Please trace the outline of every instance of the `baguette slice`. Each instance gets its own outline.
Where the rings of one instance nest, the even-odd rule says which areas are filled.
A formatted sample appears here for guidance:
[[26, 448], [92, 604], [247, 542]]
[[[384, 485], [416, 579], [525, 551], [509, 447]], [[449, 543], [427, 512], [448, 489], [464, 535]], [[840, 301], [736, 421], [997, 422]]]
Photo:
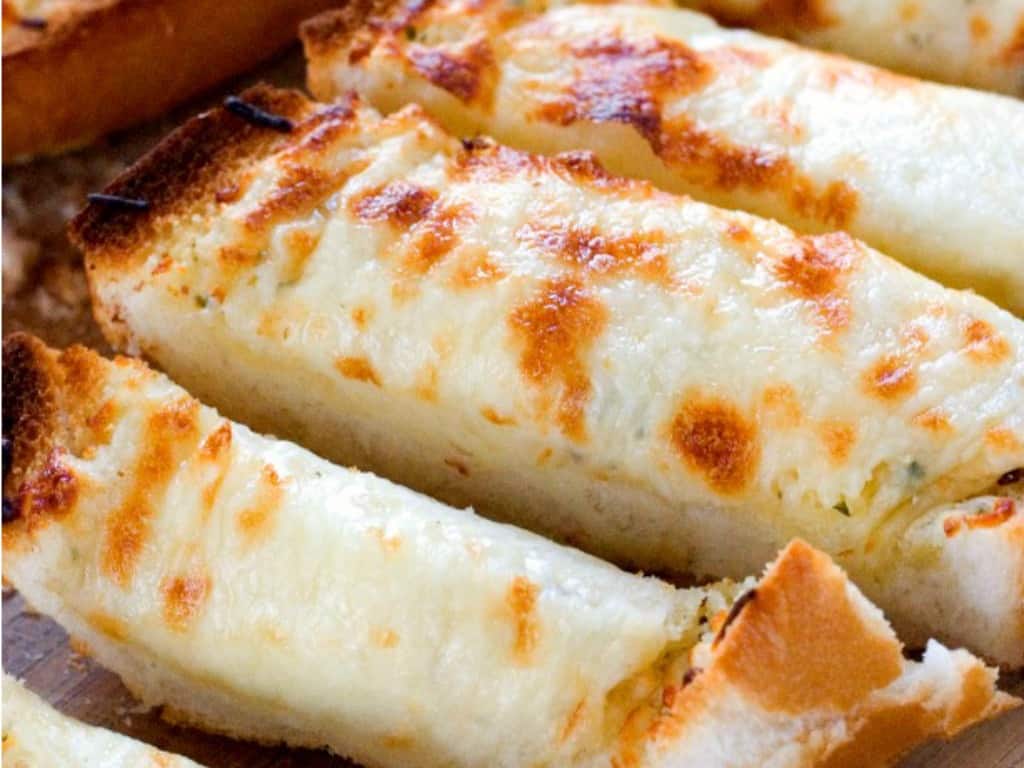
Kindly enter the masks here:
[[198, 764], [186, 758], [161, 751], [136, 740], [108, 730], [84, 724], [61, 714], [9, 675], [3, 674], [3, 764], [8, 768], [68, 768], [72, 766], [86, 766], [90, 768], [199, 768]]
[[607, 4], [530, 2], [512, 9], [504, 0], [468, 5], [460, 0], [389, 3], [356, 2], [304, 25], [310, 89], [317, 98], [330, 101], [355, 88], [384, 113], [417, 101], [458, 136], [482, 132], [514, 147], [542, 153], [589, 149], [614, 173], [648, 179], [664, 189], [772, 218], [805, 233], [843, 229], [915, 269], [953, 287], [974, 289], [1020, 315], [1024, 310], [1024, 102], [902, 78], [874, 68], [745, 31], [723, 29], [701, 14], [654, 4]]
[[257, 3], [215, 2], [191, 0], [3, 0], [3, 159], [5, 163], [39, 154], [51, 154], [84, 145], [102, 135], [157, 116], [177, 104], [273, 55], [296, 37], [299, 21], [332, 5], [328, 0], [263, 0]]
[[291, 444], [263, 437], [224, 419], [133, 359], [106, 361], [80, 347], [58, 354], [30, 336], [12, 336], [4, 344], [4, 418], [14, 457], [3, 489], [15, 519], [3, 528], [3, 570], [30, 603], [59, 621], [148, 704], [164, 704], [177, 719], [236, 736], [330, 749], [369, 765], [464, 766], [764, 766], [842, 765], [853, 755], [869, 755], [880, 766], [925, 738], [947, 735], [1020, 703], [994, 689], [995, 673], [967, 653], [930, 644], [921, 663], [906, 661], [885, 619], [826, 557], [798, 540], [788, 546], [755, 586], [728, 583], [683, 590], [623, 572], [574, 550], [441, 504], [370, 475], [334, 466]]
[[146, 213], [92, 205], [74, 222], [72, 236], [84, 251], [98, 320], [115, 348], [142, 351], [199, 396], [255, 428], [288, 437], [336, 461], [364, 467], [458, 505], [541, 531], [602, 556], [643, 569], [740, 578], [758, 569], [795, 535], [829, 552], [886, 612], [909, 643], [937, 637], [1013, 667], [1024, 664], [1024, 511], [1010, 498], [1012, 514], [948, 538], [934, 509], [963, 499], [1016, 494], [1006, 474], [1024, 465], [1024, 324], [981, 298], [941, 288], [842, 234], [803, 238], [774, 223], [718, 209], [604, 175], [591, 156], [577, 153], [546, 160], [482, 141], [459, 144], [413, 107], [384, 119], [352, 102], [319, 106], [294, 93], [259, 89], [244, 97], [297, 123], [284, 137], [217, 110], [188, 123], [107, 191], [150, 200]]
[[919, 77], [1024, 97], [1024, 0], [988, 0], [984, 3], [943, 0], [916, 0], [911, 3], [895, 3], [890, 0], [813, 0], [809, 2], [792, 2], [788, 0], [681, 0], [680, 4], [710, 13], [722, 23], [755, 28], [768, 34], [784, 36], [807, 46], [840, 52], [851, 57]]

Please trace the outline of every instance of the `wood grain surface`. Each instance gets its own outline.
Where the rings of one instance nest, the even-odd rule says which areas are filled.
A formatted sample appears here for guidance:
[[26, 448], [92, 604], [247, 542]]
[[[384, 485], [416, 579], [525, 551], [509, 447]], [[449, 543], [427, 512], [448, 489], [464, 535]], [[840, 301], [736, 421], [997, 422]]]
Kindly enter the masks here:
[[[271, 66], [179, 110], [166, 119], [105, 142], [86, 151], [17, 168], [5, 168], [3, 181], [4, 241], [4, 333], [20, 328], [31, 331], [58, 347], [77, 341], [104, 349], [103, 342], [89, 314], [88, 299], [79, 259], [63, 236], [64, 223], [83, 203], [86, 192], [98, 189], [182, 118], [257, 80], [266, 79], [283, 86], [302, 87], [302, 56], [295, 50]], [[261, 768], [268, 766], [323, 768], [351, 768], [352, 764], [322, 752], [260, 747], [169, 725], [160, 720], [159, 712], [143, 712], [114, 675], [72, 650], [65, 633], [50, 620], [29, 610], [17, 593], [5, 591], [3, 601], [3, 667], [62, 711], [91, 724], [100, 725], [190, 757], [211, 768]], [[1024, 768], [1024, 708], [959, 736], [952, 744], [931, 744], [916, 751], [900, 768]], [[29, 243], [29, 256], [23, 264], [11, 260], [10, 243]], [[1024, 697], [1024, 677], [1005, 677], [1002, 687]]]

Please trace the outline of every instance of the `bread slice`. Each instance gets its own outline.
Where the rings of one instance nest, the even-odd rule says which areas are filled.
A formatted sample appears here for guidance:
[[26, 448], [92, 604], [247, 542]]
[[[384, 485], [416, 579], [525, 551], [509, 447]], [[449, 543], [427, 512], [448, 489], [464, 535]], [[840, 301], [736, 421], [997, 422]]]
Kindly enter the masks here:
[[39, 154], [50, 154], [83, 145], [103, 135], [152, 117], [269, 57], [294, 39], [300, 20], [333, 4], [326, 0], [264, 0], [258, 3], [210, 2], [195, 0], [3, 0], [3, 162]]
[[711, 14], [727, 25], [752, 27], [768, 34], [783, 36], [809, 46], [837, 52], [910, 75], [1024, 97], [1024, 2], [1020, 0], [992, 0], [984, 3], [923, 0], [902, 4], [884, 0], [815, 0], [811, 2], [781, 2], [777, 0], [682, 0], [682, 4]]
[[921, 663], [906, 660], [883, 617], [826, 557], [798, 540], [787, 547], [759, 581], [679, 590], [657, 580], [628, 574], [576, 551], [444, 505], [368, 474], [332, 465], [291, 444], [261, 436], [220, 417], [162, 376], [127, 358], [109, 362], [80, 347], [58, 354], [31, 337], [13, 336], [4, 343], [4, 412], [14, 458], [3, 488], [12, 520], [3, 525], [3, 573], [33, 605], [77, 635], [147, 703], [165, 705], [174, 718], [236, 736], [330, 749], [368, 765], [469, 766], [599, 765], [678, 766], [840, 765], [849, 754], [870, 754], [880, 766], [926, 737], [949, 735], [1019, 703], [994, 689], [995, 673], [967, 653], [930, 644]]
[[67, 768], [71, 766], [87, 766], [91, 768], [199, 768], [197, 764], [186, 758], [161, 751], [143, 743], [106, 729], [86, 725], [61, 714], [6, 673], [3, 677], [3, 764], [9, 768]]
[[460, 1], [370, 3], [363, 0], [304, 24], [310, 90], [319, 100], [334, 100], [353, 88], [384, 113], [416, 101], [458, 136], [481, 132], [513, 147], [546, 154], [588, 148], [613, 172], [649, 180], [670, 191], [772, 218], [805, 233], [845, 230], [905, 264], [952, 287], [972, 289], [1024, 316], [1024, 163], [1024, 102], [922, 82], [746, 31], [722, 29], [706, 16], [657, 3], [522, 3], [484, 2], [469, 9]]
[[458, 143], [414, 107], [384, 119], [353, 102], [317, 106], [295, 93], [257, 89], [244, 98], [295, 123], [292, 133], [278, 134], [218, 109], [190, 122], [110, 188], [110, 193], [148, 199], [148, 212], [93, 204], [74, 222], [72, 236], [84, 251], [98, 319], [115, 348], [142, 351], [199, 396], [259, 429], [288, 437], [338, 462], [360, 466], [486, 515], [533, 528], [611, 559], [644, 569], [743, 578], [798, 535], [831, 553], [914, 644], [935, 635], [1011, 666], [1024, 664], [1024, 516], [1019, 509], [989, 529], [967, 528], [950, 540], [931, 510], [959, 500], [1013, 492], [999, 481], [1024, 463], [1024, 323], [973, 295], [943, 289], [842, 234], [801, 237], [774, 223], [714, 208], [605, 175], [590, 155], [576, 153], [545, 160], [483, 141]]

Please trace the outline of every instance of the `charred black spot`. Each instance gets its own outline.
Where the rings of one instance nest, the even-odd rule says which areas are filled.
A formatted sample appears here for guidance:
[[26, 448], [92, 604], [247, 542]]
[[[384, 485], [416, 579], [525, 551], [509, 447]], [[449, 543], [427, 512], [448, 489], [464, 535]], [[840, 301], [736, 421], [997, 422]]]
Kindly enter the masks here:
[[261, 127], [265, 127], [283, 133], [290, 133], [294, 128], [294, 123], [289, 119], [283, 116], [269, 112], [241, 98], [232, 95], [225, 98], [223, 105], [230, 112], [252, 124]]
[[998, 485], [1002, 486], [1014, 484], [1024, 480], [1024, 467], [1018, 467], [1005, 473], [998, 478], [997, 483]]
[[89, 193], [87, 197], [88, 202], [114, 208], [129, 210], [145, 211], [149, 209], [149, 202], [141, 198], [135, 198], [117, 195], [101, 193]]
[[745, 607], [757, 597], [757, 589], [750, 589], [736, 600], [731, 608], [727, 617], [714, 641], [715, 646], [723, 640], [730, 625], [734, 622]]
[[682, 687], [686, 687], [692, 683], [703, 671], [703, 669], [696, 667], [690, 667], [684, 675], [682, 679]]

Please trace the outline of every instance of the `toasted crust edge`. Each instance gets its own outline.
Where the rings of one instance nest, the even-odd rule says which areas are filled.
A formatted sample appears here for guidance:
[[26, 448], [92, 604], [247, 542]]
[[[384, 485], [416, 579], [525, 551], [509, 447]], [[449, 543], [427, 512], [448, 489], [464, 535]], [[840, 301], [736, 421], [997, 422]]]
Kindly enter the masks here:
[[[212, 199], [216, 189], [242, 168], [246, 161], [273, 146], [281, 135], [250, 123], [220, 105], [189, 120], [168, 135], [143, 157], [113, 180], [104, 190], [105, 194], [144, 200], [149, 204], [147, 210], [134, 210], [91, 202], [69, 223], [68, 234], [73, 244], [90, 256], [90, 270], [99, 262], [109, 262], [127, 256], [152, 233], [153, 224], [164, 217], [189, 211], [198, 201]], [[263, 110], [292, 119], [300, 117], [312, 103], [297, 91], [278, 89], [261, 83], [243, 91], [239, 98]]]
[[[259, 4], [259, 13], [247, 4], [226, 3], [212, 4], [196, 0], [111, 0], [81, 11], [59, 14], [47, 29], [18, 36], [3, 56], [3, 154], [5, 163], [39, 154], [51, 154], [86, 144], [97, 137], [159, 115], [172, 106], [264, 60], [293, 40], [301, 20], [332, 5], [330, 0], [272, 0]], [[195, 54], [184, 60], [177, 53], [186, 48]]]
[[[755, 588], [756, 596], [739, 600], [712, 647], [712, 663], [677, 699], [670, 712], [655, 724], [649, 762], [658, 766], [657, 754], [707, 759], [708, 742], [701, 742], [700, 729], [720, 725], [720, 717], [737, 717], [737, 698], [742, 721], [755, 722], [763, 714], [806, 722], [805, 732], [818, 734], [800, 745], [800, 764], [829, 766], [890, 765], [917, 745], [932, 738], [950, 738], [971, 725], [1021, 705], [1020, 700], [996, 690], [997, 672], [964, 651], [950, 651], [932, 642], [922, 663], [903, 660], [901, 645], [880, 612], [853, 587], [843, 571], [823, 553], [796, 538], [781, 553]], [[761, 738], [754, 725], [753, 746], [766, 754], [750, 756], [753, 764], [768, 760], [774, 747], [771, 737]], [[839, 739], [828, 726], [842, 721]], [[857, 647], [861, 651], [844, 656], [843, 647]]]
[[61, 440], [58, 412], [58, 373], [51, 353], [42, 341], [29, 334], [18, 332], [5, 337], [3, 343], [3, 358], [2, 419], [4, 440], [9, 441], [10, 461], [6, 455], [3, 470], [3, 497], [7, 503], [9, 490], [18, 488], [34, 466]]

